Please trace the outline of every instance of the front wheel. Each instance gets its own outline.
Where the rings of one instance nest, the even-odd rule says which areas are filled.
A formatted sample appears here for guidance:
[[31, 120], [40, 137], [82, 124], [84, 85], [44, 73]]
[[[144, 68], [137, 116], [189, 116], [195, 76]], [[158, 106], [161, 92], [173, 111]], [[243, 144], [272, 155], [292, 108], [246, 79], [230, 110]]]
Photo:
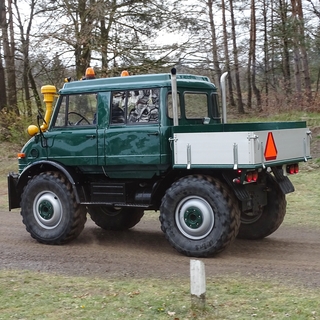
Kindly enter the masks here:
[[86, 221], [86, 212], [84, 207], [76, 203], [74, 194], [71, 185], [63, 175], [57, 172], [46, 172], [32, 178], [25, 187], [22, 195], [21, 204], [21, 213], [26, 229], [34, 239], [42, 243], [49, 244], [61, 244], [70, 241], [78, 236], [83, 229]]
[[188, 256], [201, 257], [205, 257], [213, 255], [225, 249], [236, 237], [240, 223], [240, 212], [237, 201], [233, 195], [226, 186], [218, 180], [207, 176], [187, 176], [174, 183], [167, 191], [162, 200], [160, 211], [160, 216], [161, 228], [167, 239], [176, 250]]

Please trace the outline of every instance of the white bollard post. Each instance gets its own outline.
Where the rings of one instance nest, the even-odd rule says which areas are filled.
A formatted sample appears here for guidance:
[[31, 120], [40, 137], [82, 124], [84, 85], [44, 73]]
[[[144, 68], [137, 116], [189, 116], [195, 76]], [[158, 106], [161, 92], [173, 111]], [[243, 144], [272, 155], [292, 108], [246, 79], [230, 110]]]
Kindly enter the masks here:
[[205, 308], [206, 292], [205, 267], [203, 262], [198, 260], [190, 260], [190, 280], [191, 300], [191, 304], [193, 308], [203, 309]]

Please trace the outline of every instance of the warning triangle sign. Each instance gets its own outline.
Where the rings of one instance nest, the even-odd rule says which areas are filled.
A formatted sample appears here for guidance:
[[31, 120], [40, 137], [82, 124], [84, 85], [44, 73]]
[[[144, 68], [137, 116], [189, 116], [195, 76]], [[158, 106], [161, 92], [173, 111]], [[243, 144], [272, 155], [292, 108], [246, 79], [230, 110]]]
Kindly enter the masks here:
[[276, 146], [272, 132], [269, 132], [267, 138], [266, 146], [265, 149], [264, 154], [265, 158], [267, 161], [271, 160], [275, 160], [277, 157], [277, 150]]

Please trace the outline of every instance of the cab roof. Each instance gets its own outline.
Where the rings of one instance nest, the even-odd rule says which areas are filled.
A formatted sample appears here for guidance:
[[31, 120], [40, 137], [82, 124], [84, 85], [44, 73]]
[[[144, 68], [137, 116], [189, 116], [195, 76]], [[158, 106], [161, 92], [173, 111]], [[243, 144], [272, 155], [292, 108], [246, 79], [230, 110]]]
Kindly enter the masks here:
[[[58, 92], [61, 94], [66, 94], [89, 93], [105, 91], [142, 89], [156, 87], [171, 87], [171, 74], [149, 74], [145, 75], [137, 75], [121, 77], [101, 78], [68, 82], [64, 84], [63, 88]], [[180, 87], [216, 91], [215, 85], [211, 82], [209, 78], [205, 76], [200, 76], [188, 74], [177, 74], [177, 86]]]

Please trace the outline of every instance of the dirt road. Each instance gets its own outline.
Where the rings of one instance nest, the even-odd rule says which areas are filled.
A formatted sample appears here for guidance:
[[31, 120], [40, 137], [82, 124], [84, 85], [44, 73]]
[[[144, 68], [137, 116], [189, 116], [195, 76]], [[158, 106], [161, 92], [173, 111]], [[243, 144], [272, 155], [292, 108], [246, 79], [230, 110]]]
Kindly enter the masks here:
[[[188, 277], [189, 273], [190, 258], [181, 255], [171, 248], [160, 229], [160, 224], [157, 220], [144, 217], [136, 227], [127, 232], [106, 232], [99, 228], [89, 219], [82, 234], [72, 243], [62, 246], [51, 246], [40, 244], [31, 238], [25, 229], [18, 212], [11, 212], [1, 211], [0, 216], [0, 252], [1, 256], [0, 269], [22, 269], [71, 275], [117, 276], [124, 277], [154, 277], [159, 278]], [[232, 274], [247, 275], [253, 275], [258, 277], [274, 279], [280, 282], [296, 283], [312, 287], [320, 287], [320, 230], [288, 227], [284, 224], [272, 236], [260, 241], [236, 240], [229, 248], [214, 258], [203, 259], [206, 267], [206, 274], [210, 277]]]

